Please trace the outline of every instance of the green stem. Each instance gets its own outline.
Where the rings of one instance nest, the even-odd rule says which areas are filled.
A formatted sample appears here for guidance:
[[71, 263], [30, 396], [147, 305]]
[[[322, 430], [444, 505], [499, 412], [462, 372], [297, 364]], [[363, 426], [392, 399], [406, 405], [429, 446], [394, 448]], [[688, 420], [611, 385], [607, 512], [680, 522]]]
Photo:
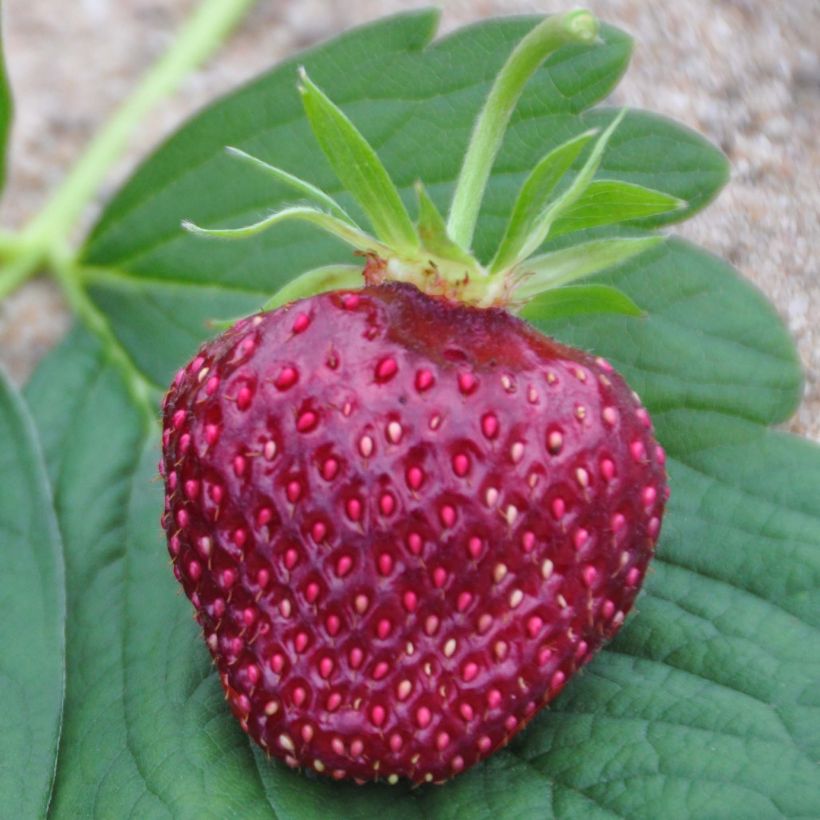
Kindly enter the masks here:
[[65, 241], [77, 219], [94, 196], [112, 164], [117, 161], [129, 139], [152, 108], [176, 88], [183, 78], [217, 48], [234, 25], [238, 23], [255, 0], [205, 0], [183, 29], [168, 52], [152, 67], [140, 85], [98, 134], [42, 212], [32, 222], [24, 233], [33, 246], [45, 250], [56, 241]]
[[598, 21], [589, 11], [577, 10], [565, 14], [548, 17], [520, 41], [497, 76], [474, 127], [469, 145], [456, 186], [447, 226], [450, 237], [465, 249], [470, 247], [485, 188], [495, 159], [502, 143], [507, 126], [525, 85], [535, 71], [548, 56], [562, 46], [571, 43], [587, 44], [595, 41], [598, 31]]
[[89, 297], [81, 282], [78, 270], [70, 259], [55, 262], [53, 273], [72, 311], [101, 342], [112, 363], [119, 369], [135, 403], [143, 412], [147, 424], [152, 428], [157, 425], [158, 405], [156, 399], [157, 388], [142, 376], [141, 372], [127, 353], [113, 332], [106, 318]]

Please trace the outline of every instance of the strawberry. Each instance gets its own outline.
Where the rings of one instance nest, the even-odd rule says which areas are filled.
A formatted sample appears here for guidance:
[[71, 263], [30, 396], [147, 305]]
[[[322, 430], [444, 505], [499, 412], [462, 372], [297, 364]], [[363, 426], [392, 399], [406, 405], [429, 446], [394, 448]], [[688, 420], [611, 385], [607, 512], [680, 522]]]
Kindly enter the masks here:
[[[600, 137], [572, 182], [556, 197], [554, 186], [595, 134], [586, 132], [547, 154], [525, 183], [496, 256], [484, 265], [468, 251], [478, 206], [459, 192], [483, 187], [498, 145], [486, 145], [486, 131], [501, 135], [512, 105], [489, 102], [476, 127], [447, 225], [420, 186], [418, 225], [410, 220], [383, 166], [351, 122], [302, 74], [302, 93], [310, 122], [337, 173], [358, 197], [377, 232], [368, 236], [326, 193], [238, 151], [237, 155], [325, 205], [323, 210], [296, 205], [246, 229], [198, 232], [227, 236], [249, 234], [288, 218], [306, 219], [344, 238], [367, 257], [363, 272], [338, 267], [305, 273], [279, 293], [264, 311], [238, 322], [210, 342], [177, 375], [164, 401], [162, 470], [166, 489], [165, 527], [175, 574], [194, 607], [235, 717], [261, 747], [294, 767], [308, 767], [338, 779], [439, 782], [460, 773], [508, 742], [619, 629], [636, 598], [659, 534], [667, 490], [663, 450], [654, 439], [649, 414], [607, 361], [551, 340], [513, 314], [534, 300], [544, 310], [558, 311], [555, 287], [646, 249], [656, 238], [599, 240], [537, 257], [531, 256], [565, 211], [583, 200], [618, 117]], [[520, 53], [594, 39], [594, 19], [584, 11], [542, 22], [515, 50], [499, 78], [504, 88], [523, 87]], [[594, 285], [585, 294], [616, 309], [630, 301]]]

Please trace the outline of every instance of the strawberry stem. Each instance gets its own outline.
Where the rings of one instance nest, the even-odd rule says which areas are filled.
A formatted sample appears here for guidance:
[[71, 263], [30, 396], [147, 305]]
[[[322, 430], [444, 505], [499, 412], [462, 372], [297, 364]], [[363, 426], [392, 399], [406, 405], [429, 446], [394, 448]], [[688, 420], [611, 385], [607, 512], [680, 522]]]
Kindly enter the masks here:
[[576, 10], [563, 15], [548, 17], [520, 41], [497, 76], [475, 125], [457, 183], [447, 225], [449, 237], [465, 249], [470, 247], [485, 188], [495, 159], [501, 145], [512, 113], [528, 80], [549, 55], [565, 44], [589, 44], [595, 41], [598, 31], [598, 20], [587, 10]]

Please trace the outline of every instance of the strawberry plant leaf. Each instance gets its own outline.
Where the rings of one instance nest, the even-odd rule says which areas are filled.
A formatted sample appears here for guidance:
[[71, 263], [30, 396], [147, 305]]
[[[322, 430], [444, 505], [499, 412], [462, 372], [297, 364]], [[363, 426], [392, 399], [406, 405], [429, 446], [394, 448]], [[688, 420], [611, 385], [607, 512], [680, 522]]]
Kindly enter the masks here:
[[0, 473], [4, 478], [0, 502], [0, 555], [3, 569], [0, 575], [0, 647], [0, 702], [3, 706], [0, 718], [0, 801], [7, 817], [43, 817], [50, 802], [61, 727], [64, 683], [65, 599], [62, 547], [47, 476], [34, 425], [23, 402], [0, 371]]
[[177, 595], [156, 513], [162, 503], [162, 486], [155, 481], [156, 435], [147, 435], [120, 379], [92, 339], [77, 333], [42, 365], [27, 392], [43, 435], [66, 546], [70, 610], [65, 731], [52, 813], [59, 818], [85, 814], [201, 816], [324, 817], [330, 804], [338, 817], [365, 818], [384, 811], [398, 818], [654, 817], [662, 804], [665, 816], [814, 816], [817, 812], [817, 661], [805, 650], [818, 642], [820, 557], [820, 455], [813, 445], [725, 414], [687, 409], [656, 410], [659, 435], [669, 451], [673, 494], [654, 568], [634, 615], [619, 636], [511, 746], [445, 786], [416, 789], [378, 784], [364, 787], [305, 777], [253, 750], [224, 703], [217, 677], [185, 600]]

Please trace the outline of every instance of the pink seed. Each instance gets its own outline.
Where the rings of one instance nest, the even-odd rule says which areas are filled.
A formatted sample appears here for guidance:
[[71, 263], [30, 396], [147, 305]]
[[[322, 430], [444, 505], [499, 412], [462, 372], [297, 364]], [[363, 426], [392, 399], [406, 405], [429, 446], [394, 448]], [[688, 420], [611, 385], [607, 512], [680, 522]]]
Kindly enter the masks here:
[[185, 422], [187, 414], [185, 410], [179, 410], [174, 413], [172, 419], [173, 428], [177, 430], [181, 429]]
[[426, 728], [430, 723], [432, 719], [432, 715], [430, 709], [425, 706], [420, 706], [416, 712], [416, 721], [418, 726], [422, 729]]
[[442, 567], [436, 567], [433, 571], [432, 575], [433, 583], [436, 588], [442, 588], [446, 583], [448, 576], [447, 571]]
[[637, 585], [640, 579], [640, 570], [636, 567], [632, 567], [628, 572], [626, 578], [626, 582], [627, 586], [633, 587]]
[[387, 674], [390, 668], [388, 663], [384, 661], [379, 661], [376, 665], [373, 670], [372, 676], [374, 680], [380, 680], [384, 678]]
[[313, 581], [308, 583], [305, 590], [305, 597], [308, 602], [312, 604], [316, 601], [320, 593], [320, 589], [319, 584]]
[[529, 553], [534, 549], [536, 542], [536, 537], [534, 533], [530, 531], [526, 531], [522, 537], [522, 548], [525, 553]]
[[495, 709], [499, 708], [502, 702], [502, 696], [501, 692], [497, 689], [491, 689], [487, 695], [487, 702], [490, 709]]
[[392, 752], [397, 753], [402, 749], [403, 743], [402, 737], [399, 734], [395, 733], [390, 736], [389, 742], [390, 748]]
[[422, 485], [424, 478], [424, 473], [418, 466], [412, 466], [407, 470], [406, 477], [408, 486], [413, 490], [418, 490]]
[[390, 516], [395, 509], [395, 498], [389, 493], [385, 493], [380, 497], [379, 506], [383, 515]]
[[386, 716], [386, 712], [383, 706], [377, 705], [372, 708], [371, 713], [371, 719], [374, 725], [378, 727], [382, 726], [385, 720]]
[[407, 590], [404, 594], [402, 599], [404, 607], [408, 612], [414, 612], [418, 603], [418, 597], [416, 593], [411, 590]]
[[286, 494], [288, 499], [291, 503], [295, 503], [301, 495], [302, 489], [298, 480], [291, 480], [286, 487]]
[[464, 612], [470, 605], [473, 599], [473, 596], [470, 592], [464, 591], [459, 594], [457, 601], [457, 608], [459, 612]]
[[462, 669], [462, 679], [466, 682], [470, 682], [478, 675], [479, 669], [478, 665], [471, 661], [466, 663]]
[[653, 506], [657, 497], [657, 490], [652, 486], [646, 486], [642, 492], [642, 499], [644, 507], [649, 508]]
[[482, 417], [481, 424], [482, 432], [486, 438], [493, 439], [497, 437], [499, 430], [499, 424], [497, 416], [492, 413], [487, 413]]
[[197, 497], [199, 490], [199, 483], [197, 480], [191, 479], [184, 482], [184, 490], [185, 494], [188, 499], [193, 500]]
[[607, 620], [611, 619], [615, 612], [615, 605], [613, 601], [608, 599], [603, 602], [601, 610], [603, 617]]
[[415, 532], [411, 532], [408, 536], [407, 541], [408, 548], [412, 554], [417, 555], [421, 554], [423, 546], [423, 540], [419, 534]]
[[246, 459], [240, 455], [236, 455], [233, 460], [233, 468], [234, 472], [237, 477], [241, 477], [245, 473], [246, 467]]
[[478, 386], [478, 381], [472, 373], [466, 372], [461, 372], [458, 377], [458, 382], [459, 388], [462, 394], [467, 395], [474, 393]]
[[376, 633], [379, 639], [384, 640], [391, 634], [392, 630], [392, 623], [387, 619], [385, 618], [378, 621]]
[[605, 481], [610, 481], [615, 475], [615, 467], [614, 462], [610, 459], [606, 458], [601, 461], [601, 474]]
[[431, 371], [426, 369], [422, 369], [417, 371], [415, 379], [415, 386], [418, 392], [423, 392], [433, 386], [435, 379]]
[[560, 520], [564, 515], [566, 511], [566, 505], [563, 499], [559, 497], [557, 497], [552, 500], [551, 507], [552, 515], [556, 520]]
[[358, 669], [361, 665], [364, 659], [364, 653], [360, 647], [354, 647], [350, 650], [348, 658], [351, 668]]
[[298, 381], [298, 371], [292, 367], [288, 366], [284, 366], [274, 382], [276, 388], [282, 391], [286, 390], [293, 386]]
[[251, 403], [253, 394], [252, 390], [248, 386], [243, 386], [238, 391], [236, 400], [237, 408], [241, 411], [247, 410]]
[[478, 741], [477, 745], [480, 752], [484, 754], [488, 753], [492, 747], [492, 741], [487, 735], [483, 735]]
[[468, 546], [468, 551], [471, 558], [477, 559], [481, 553], [482, 549], [482, 543], [481, 539], [476, 536], [474, 536], [469, 539]]
[[311, 533], [313, 539], [317, 544], [323, 541], [327, 533], [327, 528], [323, 521], [317, 521], [312, 526]]
[[210, 377], [206, 383], [205, 387], [205, 391], [207, 395], [213, 395], [217, 390], [220, 384], [220, 380], [218, 376], [215, 375]]
[[576, 549], [580, 549], [586, 544], [589, 539], [589, 534], [587, 530], [583, 528], [578, 528], [575, 532], [573, 536], [573, 542]]
[[381, 382], [385, 382], [388, 381], [394, 377], [398, 371], [398, 365], [395, 359], [391, 357], [386, 357], [377, 364], [375, 372], [376, 379]]
[[553, 675], [550, 682], [550, 690], [554, 693], [560, 690], [563, 686], [565, 682], [566, 677], [563, 671], [557, 670]]
[[440, 732], [436, 738], [436, 747], [438, 751], [442, 751], [449, 745], [450, 741], [450, 737], [448, 733], [444, 732]]
[[658, 444], [655, 451], [657, 463], [662, 466], [666, 463], [666, 454], [664, 449]]
[[352, 558], [347, 555], [343, 555], [337, 560], [336, 567], [336, 575], [341, 578], [346, 576], [352, 568], [353, 564]]
[[467, 722], [471, 721], [474, 717], [474, 711], [471, 705], [463, 701], [460, 705], [459, 710], [462, 717]]
[[470, 461], [469, 456], [463, 453], [454, 454], [452, 461], [453, 470], [457, 476], [462, 477], [466, 476], [469, 472], [470, 468]]
[[318, 425], [319, 418], [316, 412], [308, 410], [300, 414], [297, 420], [296, 428], [299, 433], [306, 433], [315, 429]]
[[304, 688], [300, 686], [298, 686], [293, 689], [292, 698], [293, 704], [297, 707], [301, 706], [305, 702], [306, 698], [306, 692]]
[[336, 615], [331, 614], [326, 618], [325, 627], [328, 634], [332, 637], [336, 636], [338, 633], [341, 625], [339, 617]]
[[356, 498], [349, 498], [345, 506], [348, 517], [351, 521], [357, 522], [361, 519], [362, 513], [362, 503]]
[[299, 334], [308, 328], [310, 322], [310, 318], [307, 314], [303, 313], [298, 316], [294, 322], [292, 329], [294, 334]]
[[451, 505], [443, 505], [439, 511], [439, 515], [442, 525], [448, 528], [452, 528], [456, 520], [456, 513], [455, 508]]
[[589, 588], [594, 584], [598, 574], [596, 568], [591, 565], [586, 565], [582, 570], [582, 579], [585, 585]]
[[326, 707], [329, 712], [335, 712], [341, 704], [342, 700], [342, 696], [337, 692], [331, 692], [328, 696], [326, 703]]
[[544, 624], [543, 619], [536, 615], [529, 617], [527, 624], [527, 631], [530, 637], [531, 638], [535, 638], [543, 626]]
[[326, 480], [330, 481], [336, 476], [339, 466], [337, 459], [333, 458], [329, 458], [324, 461], [321, 469], [322, 477]]
[[633, 459], [638, 462], [643, 462], [646, 458], [646, 453], [644, 443], [640, 440], [635, 440], [630, 445], [630, 453]]
[[205, 439], [208, 446], [212, 446], [216, 444], [219, 438], [219, 433], [220, 433], [218, 425], [214, 424], [205, 424]]
[[382, 576], [388, 576], [391, 572], [393, 568], [393, 557], [388, 553], [382, 553], [378, 559], [378, 567], [379, 571]]

